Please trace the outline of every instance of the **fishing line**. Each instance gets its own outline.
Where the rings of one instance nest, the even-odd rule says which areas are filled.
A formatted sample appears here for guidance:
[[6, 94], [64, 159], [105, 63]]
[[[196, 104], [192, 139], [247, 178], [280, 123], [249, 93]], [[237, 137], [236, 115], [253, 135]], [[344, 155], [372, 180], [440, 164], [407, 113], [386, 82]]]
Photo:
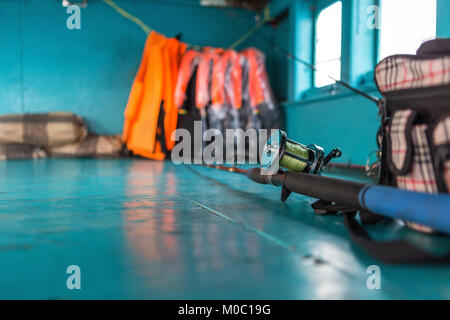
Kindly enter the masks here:
[[[316, 72], [318, 71], [316, 66], [296, 56], [287, 50], [278, 45], [278, 44], [261, 33], [259, 29], [266, 25], [269, 22], [277, 18], [271, 18], [270, 13], [270, 8], [268, 4], [264, 10], [264, 17], [249, 31], [242, 36], [231, 45], [230, 48], [235, 48], [254, 34], [256, 34], [269, 43], [274, 50], [282, 54], [289, 59], [291, 59], [299, 63]], [[382, 99], [377, 98], [362, 91], [341, 80], [336, 79], [330, 75], [327, 75], [327, 77], [336, 83], [350, 90], [355, 93], [364, 97], [374, 102], [378, 105]]]
[[[264, 35], [260, 32], [256, 31], [256, 34], [269, 43], [274, 50], [282, 54], [289, 59], [293, 60], [299, 63], [316, 72], [318, 71], [317, 67], [314, 65], [294, 55], [287, 50], [278, 45], [278, 44], [269, 38]], [[336, 79], [330, 75], [327, 75], [327, 77], [335, 82], [340, 85], [350, 90], [355, 93], [364, 97], [374, 102], [378, 105], [382, 99], [377, 98], [362, 91], [341, 80]]]
[[260, 21], [250, 30], [238, 39], [231, 45], [230, 44], [229, 49], [234, 49], [249, 38], [262, 27], [267, 23], [272, 20], [270, 16], [270, 7], [267, 5], [264, 10], [264, 18]]

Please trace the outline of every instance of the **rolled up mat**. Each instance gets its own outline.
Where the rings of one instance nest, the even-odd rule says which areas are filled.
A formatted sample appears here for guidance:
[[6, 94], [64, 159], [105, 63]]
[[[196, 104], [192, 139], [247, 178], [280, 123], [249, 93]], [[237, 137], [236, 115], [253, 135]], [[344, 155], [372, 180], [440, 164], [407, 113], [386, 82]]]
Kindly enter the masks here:
[[7, 144], [0, 144], [0, 161], [8, 160], [25, 159], [33, 159], [46, 158], [47, 154], [42, 148], [29, 145], [20, 144], [16, 143], [11, 143]]
[[83, 157], [96, 158], [108, 158], [120, 156], [123, 149], [123, 146], [120, 135], [103, 136], [93, 135], [89, 135], [85, 140], [78, 142], [57, 147], [47, 148], [47, 151], [50, 157], [65, 158]]
[[262, 184], [270, 184], [283, 187], [292, 192], [332, 202], [352, 208], [369, 211], [390, 218], [414, 222], [425, 225], [450, 236], [450, 196], [445, 194], [438, 194], [434, 195], [397, 189], [392, 187], [363, 184], [351, 181], [303, 173], [285, 172], [270, 176], [261, 175], [259, 167], [247, 171], [246, 176], [253, 181]]
[[16, 143], [41, 147], [47, 147], [60, 146], [65, 144], [77, 142], [83, 140], [87, 135], [87, 128], [81, 117], [69, 112], [49, 112], [51, 113], [31, 114], [13, 114], [0, 116], [0, 143]]

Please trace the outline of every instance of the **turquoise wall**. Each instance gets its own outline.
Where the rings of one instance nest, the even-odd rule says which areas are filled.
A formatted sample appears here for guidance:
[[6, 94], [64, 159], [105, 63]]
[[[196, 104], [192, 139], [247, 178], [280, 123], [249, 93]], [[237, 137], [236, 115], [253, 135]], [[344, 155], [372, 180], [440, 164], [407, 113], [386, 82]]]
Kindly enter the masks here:
[[[344, 89], [340, 88], [335, 92], [331, 87], [320, 89], [311, 89], [311, 71], [299, 63], [289, 62], [289, 71], [283, 79], [272, 79], [272, 81], [288, 81], [288, 101], [283, 103], [287, 117], [287, 132], [290, 137], [306, 144], [312, 142], [323, 146], [328, 150], [336, 146], [341, 148], [344, 156], [338, 161], [348, 163], [365, 164], [368, 154], [377, 149], [375, 137], [379, 124], [377, 115], [378, 109], [374, 103]], [[376, 0], [343, 0], [344, 21], [342, 66], [344, 79], [354, 85], [373, 95], [378, 94], [374, 84], [372, 71], [376, 63], [376, 32], [368, 29], [365, 25], [367, 17], [367, 5], [376, 4]], [[288, 47], [298, 56], [307, 61], [313, 61], [313, 24], [315, 12], [325, 0], [276, 0], [271, 4], [275, 11], [286, 7], [290, 8], [291, 12], [289, 24], [289, 40]], [[438, 36], [445, 37], [450, 37], [450, 0], [438, 0], [438, 20], [437, 24]]]
[[[127, 101], [129, 90], [139, 65], [146, 35], [138, 26], [119, 15], [111, 8], [100, 0], [89, 0], [87, 8], [81, 10], [81, 30], [69, 30], [66, 26], [66, 20], [69, 16], [59, 0], [2, 0], [0, 7], [0, 21], [2, 48], [0, 55], [0, 114], [26, 112], [44, 112], [54, 110], [64, 110], [76, 112], [86, 119], [91, 130], [98, 133], [111, 134], [121, 132], [123, 119], [123, 112]], [[218, 46], [228, 46], [249, 29], [249, 22], [254, 22], [254, 13], [242, 10], [217, 9], [200, 7], [197, 0], [146, 1], [128, 0], [115, 0], [116, 3], [145, 22], [149, 26], [168, 36], [174, 36], [180, 32], [184, 33], [182, 40], [192, 44]]]

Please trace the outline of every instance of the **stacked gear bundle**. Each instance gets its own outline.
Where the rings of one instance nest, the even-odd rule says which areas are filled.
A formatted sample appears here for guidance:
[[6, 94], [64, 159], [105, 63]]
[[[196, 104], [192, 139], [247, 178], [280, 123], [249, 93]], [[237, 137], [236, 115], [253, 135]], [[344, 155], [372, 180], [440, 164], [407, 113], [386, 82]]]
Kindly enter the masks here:
[[119, 136], [101, 136], [89, 134], [87, 127], [82, 118], [70, 112], [49, 112], [51, 113], [27, 114], [16, 114], [0, 116], [0, 160], [27, 159], [54, 157], [116, 157], [121, 155], [122, 149], [122, 144]]
[[201, 51], [188, 50], [181, 61], [175, 92], [175, 104], [180, 112], [178, 128], [185, 128], [191, 131], [193, 120], [202, 120], [203, 130], [212, 129], [223, 131], [227, 129], [274, 129], [280, 127], [282, 118], [271, 88], [265, 66], [265, 55], [253, 47], [239, 52], [214, 48], [205, 48]]

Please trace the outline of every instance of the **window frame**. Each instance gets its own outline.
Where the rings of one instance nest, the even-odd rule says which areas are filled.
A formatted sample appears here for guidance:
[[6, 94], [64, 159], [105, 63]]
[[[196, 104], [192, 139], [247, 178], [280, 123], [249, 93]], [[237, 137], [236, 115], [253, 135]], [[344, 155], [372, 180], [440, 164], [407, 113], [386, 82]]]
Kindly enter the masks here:
[[[316, 66], [317, 64], [316, 57], [316, 53], [317, 25], [318, 19], [321, 13], [327, 8], [338, 2], [341, 2], [341, 38], [340, 67], [340, 79], [342, 79], [343, 73], [343, 63], [344, 31], [344, 0], [318, 0], [315, 9], [314, 15], [312, 45], [313, 49], [312, 52], [313, 56], [312, 57], [313, 65]], [[316, 87], [315, 83], [316, 79], [316, 72], [311, 72], [311, 90], [315, 89], [319, 90], [323, 88], [329, 88], [335, 86], [334, 84], [331, 84], [319, 87]]]
[[[341, 74], [340, 79], [356, 87], [369, 92], [377, 89], [373, 80], [373, 71], [377, 63], [378, 55], [379, 29], [369, 30], [370, 29], [360, 30], [366, 25], [367, 17], [367, 9], [368, 5], [379, 5], [379, 0], [316, 0], [314, 3], [314, 11], [311, 18], [312, 31], [308, 41], [311, 46], [310, 60], [315, 64], [316, 48], [315, 44], [317, 19], [322, 10], [338, 1], [342, 1], [341, 62]], [[296, 92], [291, 96], [294, 101], [305, 102], [312, 100], [339, 97], [345, 95], [352, 94], [349, 90], [336, 84], [332, 84], [321, 87], [315, 87], [315, 76], [313, 71], [308, 78], [302, 76], [300, 81], [308, 81], [308, 87]], [[362, 42], [365, 49], [363, 50], [369, 54], [362, 56], [360, 53], [361, 48], [357, 48], [355, 44], [358, 40]], [[294, 83], [292, 86], [298, 85], [299, 77], [294, 77]], [[300, 38], [301, 47], [309, 44]], [[301, 29], [302, 24], [298, 25]], [[299, 54], [299, 50], [295, 53]]]
[[[317, 49], [316, 41], [317, 39], [317, 24], [320, 15], [324, 10], [338, 2], [342, 3], [341, 4], [341, 46], [340, 59], [339, 57], [340, 63], [340, 72], [339, 79], [342, 79], [342, 58], [343, 40], [344, 36], [343, 32], [344, 18], [344, 1], [340, 0], [319, 0], [314, 15], [314, 23], [313, 46], [313, 65], [317, 67], [317, 55], [316, 57]], [[326, 87], [333, 86], [333, 84], [329, 84], [324, 86], [316, 87], [316, 76], [317, 72], [312, 72], [311, 88], [318, 89]]]
[[[314, 7], [311, 24], [312, 24], [312, 31], [309, 44], [312, 46], [311, 55], [311, 60], [314, 66], [316, 63], [316, 48], [317, 24], [317, 20], [321, 12], [338, 1], [341, 1], [342, 5], [341, 39], [341, 58], [340, 79], [346, 81], [348, 73], [346, 61], [350, 46], [346, 31], [349, 26], [345, 21], [347, 20], [348, 2], [353, 2], [353, 0], [316, 0]], [[340, 86], [335, 84], [335, 83], [320, 87], [315, 87], [315, 72], [311, 72], [308, 80], [308, 89], [301, 91], [299, 99], [301, 101], [306, 101], [326, 98], [329, 97], [334, 97], [340, 93]]]
[[[376, 28], [372, 29], [366, 28], [369, 16], [368, 7], [373, 5], [380, 6], [380, 0], [341, 0], [342, 4], [342, 20], [341, 63], [341, 80], [347, 82], [357, 88], [369, 93], [376, 94], [378, 93], [374, 80], [373, 72], [379, 60], [380, 30]], [[316, 21], [319, 13], [325, 8], [339, 0], [290, 0], [290, 23], [289, 48], [292, 53], [306, 61], [315, 62]], [[300, 63], [291, 60], [288, 65], [288, 100], [283, 104], [291, 105], [308, 103], [312, 101], [327, 99], [335, 99], [345, 96], [355, 96], [349, 90], [334, 84], [318, 88], [314, 86], [314, 76], [313, 72]], [[437, 37], [449, 37], [448, 24], [444, 9], [448, 7], [447, 0], [437, 0]]]

